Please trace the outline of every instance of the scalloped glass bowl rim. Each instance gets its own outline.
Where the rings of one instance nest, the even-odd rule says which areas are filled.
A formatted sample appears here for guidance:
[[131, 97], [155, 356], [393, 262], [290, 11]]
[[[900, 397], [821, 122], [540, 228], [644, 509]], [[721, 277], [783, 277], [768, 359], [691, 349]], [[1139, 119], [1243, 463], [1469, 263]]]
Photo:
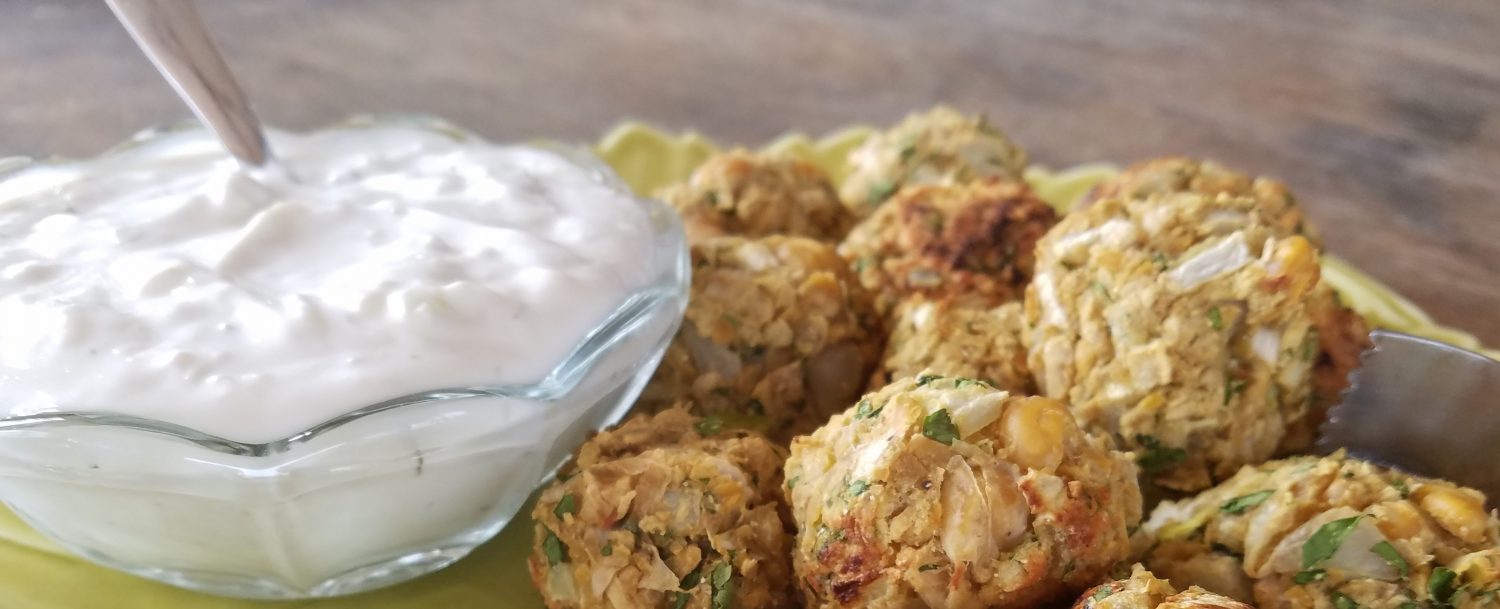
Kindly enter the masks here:
[[[646, 317], [661, 306], [670, 306], [672, 290], [685, 302], [686, 281], [675, 290], [651, 286], [632, 295], [602, 322], [589, 331], [567, 356], [537, 383], [436, 389], [405, 395], [355, 409], [279, 439], [263, 442], [237, 441], [165, 421], [102, 411], [60, 411], [0, 417], [0, 433], [70, 426], [108, 427], [147, 432], [184, 440], [219, 453], [238, 456], [269, 457], [282, 454], [325, 433], [364, 418], [392, 410], [449, 399], [503, 397], [547, 402], [567, 396], [593, 369], [595, 364]], [[437, 131], [461, 141], [485, 141], [478, 136], [439, 118], [414, 114], [360, 115], [310, 132], [364, 128], [380, 125], [405, 125]], [[653, 215], [676, 219], [668, 207], [656, 200], [635, 195], [607, 164], [585, 148], [552, 142], [540, 141], [526, 144], [556, 152], [583, 166], [598, 170], [601, 178], [653, 208]], [[163, 135], [202, 128], [198, 122], [189, 120], [143, 130], [94, 158], [106, 158], [145, 144]], [[76, 161], [61, 156], [38, 161], [25, 156], [0, 157], [0, 181], [32, 166]], [[678, 243], [686, 244], [679, 223], [671, 221], [661, 234], [675, 235]], [[688, 277], [687, 269], [679, 269], [679, 277]], [[678, 262], [686, 265], [685, 255]]]

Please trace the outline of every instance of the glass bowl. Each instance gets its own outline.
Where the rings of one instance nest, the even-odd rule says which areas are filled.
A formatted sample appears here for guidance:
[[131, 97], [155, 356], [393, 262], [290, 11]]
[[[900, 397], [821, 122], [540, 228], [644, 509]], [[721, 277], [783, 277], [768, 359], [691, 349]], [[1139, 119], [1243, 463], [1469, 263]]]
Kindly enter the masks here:
[[[659, 202], [645, 200], [655, 230], [651, 284], [627, 298], [544, 378], [534, 384], [440, 388], [365, 406], [278, 440], [247, 444], [165, 422], [102, 412], [62, 412], [0, 418], [0, 498], [25, 521], [66, 548], [94, 562], [178, 586], [226, 596], [281, 599], [343, 595], [397, 583], [448, 566], [500, 531], [516, 514], [534, 488], [592, 432], [620, 420], [651, 375], [680, 321], [686, 304], [689, 269], [683, 234], [675, 213]], [[470, 137], [451, 126], [427, 119], [364, 119], [331, 128], [353, 128], [390, 121], [417, 122], [456, 137]], [[598, 170], [600, 178], [627, 189], [608, 168], [585, 152], [548, 146]], [[32, 162], [0, 158], [0, 179]], [[127, 147], [176, 130], [170, 128], [138, 135]]]

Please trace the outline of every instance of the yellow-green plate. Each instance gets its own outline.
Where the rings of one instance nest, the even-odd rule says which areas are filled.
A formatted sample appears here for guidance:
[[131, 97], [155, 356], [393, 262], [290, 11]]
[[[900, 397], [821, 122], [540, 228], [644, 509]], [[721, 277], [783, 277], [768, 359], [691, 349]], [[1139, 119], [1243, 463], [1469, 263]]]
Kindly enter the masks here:
[[[429, 609], [536, 609], [542, 605], [529, 583], [524, 562], [530, 539], [530, 519], [522, 516], [501, 535], [464, 560], [441, 572], [395, 587], [356, 596], [318, 601], [263, 603], [219, 598], [188, 592], [93, 565], [65, 553], [0, 508], [0, 609], [221, 609], [263, 607], [330, 609]], [[616, 127], [595, 149], [636, 190], [647, 194], [662, 186], [685, 178], [695, 166], [718, 148], [696, 134], [670, 135], [636, 123]], [[1413, 303], [1339, 259], [1324, 257], [1324, 276], [1353, 308], [1370, 319], [1374, 325], [1429, 337], [1470, 349], [1482, 348], [1472, 335], [1439, 325]], [[1034, 167], [1027, 175], [1041, 197], [1063, 210], [1116, 169], [1102, 163], [1053, 172]], [[793, 153], [824, 166], [837, 179], [845, 175], [844, 155], [869, 135], [869, 129], [851, 128], [816, 141], [800, 135], [787, 135], [767, 147]], [[1486, 352], [1500, 360], [1500, 351]]]

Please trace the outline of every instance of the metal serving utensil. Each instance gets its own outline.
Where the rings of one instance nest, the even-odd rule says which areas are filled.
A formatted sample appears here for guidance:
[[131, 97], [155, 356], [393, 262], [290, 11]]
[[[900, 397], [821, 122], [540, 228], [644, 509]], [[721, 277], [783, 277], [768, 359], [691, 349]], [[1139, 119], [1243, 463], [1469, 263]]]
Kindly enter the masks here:
[[212, 129], [228, 150], [242, 163], [251, 167], [260, 167], [268, 162], [270, 155], [263, 131], [246, 98], [210, 37], [193, 0], [107, 0], [110, 7], [138, 45], [200, 120]]
[[1361, 355], [1361, 367], [1352, 373], [1341, 403], [1330, 410], [1317, 446], [1324, 454], [1343, 447], [1357, 457], [1417, 474], [1451, 481], [1485, 492], [1492, 506], [1500, 499], [1500, 363], [1480, 354], [1432, 340], [1381, 330], [1372, 332], [1373, 348]]

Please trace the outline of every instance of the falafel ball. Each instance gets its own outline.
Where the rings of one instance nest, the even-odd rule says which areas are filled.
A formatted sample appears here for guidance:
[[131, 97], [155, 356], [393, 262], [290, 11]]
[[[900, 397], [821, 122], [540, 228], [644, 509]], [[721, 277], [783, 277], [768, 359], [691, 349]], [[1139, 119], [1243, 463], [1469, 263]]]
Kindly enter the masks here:
[[668, 607], [691, 609], [775, 609], [792, 607], [790, 552], [792, 537], [782, 518], [781, 469], [786, 451], [761, 437], [744, 432], [713, 432], [683, 409], [671, 409], [653, 416], [638, 416], [587, 441], [576, 458], [540, 496], [534, 510], [535, 544], [529, 563], [532, 579], [550, 609], [649, 609]]
[[699, 414], [726, 425], [757, 430], [784, 444], [794, 435], [811, 431], [857, 399], [879, 358], [883, 335], [866, 293], [859, 287], [846, 262], [828, 245], [802, 237], [773, 236], [757, 239], [718, 237], [691, 246], [693, 277], [685, 319], [638, 404], [649, 411], [666, 408], [681, 400], [691, 401]]
[[[1283, 183], [1273, 179], [1237, 172], [1213, 161], [1181, 157], [1167, 157], [1138, 163], [1103, 183], [1092, 193], [1091, 198], [1139, 198], [1173, 193], [1190, 192], [1213, 196], [1223, 195], [1252, 198], [1256, 201], [1262, 217], [1281, 236], [1303, 235], [1316, 245], [1319, 241], [1296, 199]], [[1358, 366], [1359, 354], [1370, 347], [1368, 323], [1360, 315], [1342, 304], [1331, 288], [1321, 285], [1311, 294], [1310, 309], [1318, 335], [1319, 353], [1314, 364], [1314, 398], [1309, 414], [1290, 429], [1280, 452], [1286, 454], [1308, 451], [1329, 407], [1336, 403], [1347, 384], [1348, 374]]]
[[794, 439], [786, 469], [786, 485], [797, 530], [794, 569], [809, 609], [926, 607], [955, 609], [1026, 608], [1075, 594], [1100, 580], [1130, 549], [1127, 531], [1141, 519], [1141, 498], [1132, 461], [1079, 429], [1065, 406], [1048, 398], [1011, 396], [974, 379], [927, 376], [901, 380], [864, 398], [811, 435]]
[[945, 376], [976, 378], [1000, 389], [1023, 395], [1035, 394], [1035, 388], [1026, 362], [1027, 352], [1020, 338], [1024, 325], [1024, 309], [1019, 301], [992, 307], [970, 305], [948, 298], [933, 301], [917, 296], [903, 302], [897, 309], [890, 326], [890, 334], [881, 366], [877, 370], [869, 390], [875, 391], [894, 380], [930, 372]]
[[854, 217], [842, 203], [827, 174], [815, 164], [784, 154], [767, 153], [753, 154], [744, 149], [713, 155], [695, 170], [688, 181], [662, 190], [658, 195], [682, 215], [690, 242], [725, 235], [759, 237], [777, 234], [801, 236], [836, 245], [854, 224]]
[[1128, 577], [1102, 584], [1084, 593], [1073, 606], [1073, 609], [1253, 609], [1253, 607], [1227, 597], [1212, 593], [1195, 586], [1179, 593], [1170, 583], [1157, 577], [1137, 563]]
[[1250, 198], [1179, 193], [1140, 199], [1105, 199], [1064, 218], [1038, 245], [1035, 279], [1026, 296], [1028, 361], [1043, 394], [1069, 402], [1085, 429], [1114, 437], [1119, 446], [1137, 452], [1140, 465], [1153, 484], [1182, 492], [1202, 489], [1235, 473], [1240, 466], [1270, 459], [1291, 426], [1307, 415], [1317, 341], [1306, 301], [1319, 280], [1318, 254], [1303, 236], [1280, 237], [1260, 216], [1258, 203]]
[[1114, 177], [1100, 184], [1090, 195], [1086, 205], [1096, 200], [1110, 198], [1144, 198], [1148, 196], [1187, 192], [1211, 196], [1224, 195], [1253, 198], [1257, 203], [1264, 220], [1281, 235], [1301, 234], [1317, 245], [1319, 239], [1306, 221], [1300, 205], [1284, 183], [1273, 179], [1240, 173], [1213, 161], [1186, 157], [1165, 157], [1145, 161], [1132, 165]]
[[1035, 243], [1058, 220], [1055, 211], [1032, 193], [1024, 183], [997, 179], [987, 179], [963, 184], [906, 187], [873, 215], [855, 226], [839, 247], [839, 253], [851, 261], [862, 285], [874, 295], [877, 311], [886, 316], [907, 296], [919, 294], [934, 298], [953, 296], [991, 305], [1019, 299], [1032, 275]]
[[913, 113], [886, 131], [872, 136], [847, 156], [851, 172], [839, 189], [843, 199], [857, 217], [867, 216], [903, 187], [913, 185], [954, 185], [989, 177], [996, 177], [1019, 181], [1028, 162], [1026, 153], [982, 115], [966, 115], [946, 106], [939, 106], [922, 113]]
[[1500, 605], [1500, 520], [1484, 509], [1485, 499], [1479, 492], [1442, 481], [1407, 475], [1339, 454], [1321, 458], [1306, 456], [1247, 467], [1222, 484], [1189, 499], [1159, 505], [1142, 532], [1155, 541], [1146, 558], [1147, 567], [1180, 586], [1192, 584], [1267, 608], [1288, 609], [1439, 607], [1474, 609]]

